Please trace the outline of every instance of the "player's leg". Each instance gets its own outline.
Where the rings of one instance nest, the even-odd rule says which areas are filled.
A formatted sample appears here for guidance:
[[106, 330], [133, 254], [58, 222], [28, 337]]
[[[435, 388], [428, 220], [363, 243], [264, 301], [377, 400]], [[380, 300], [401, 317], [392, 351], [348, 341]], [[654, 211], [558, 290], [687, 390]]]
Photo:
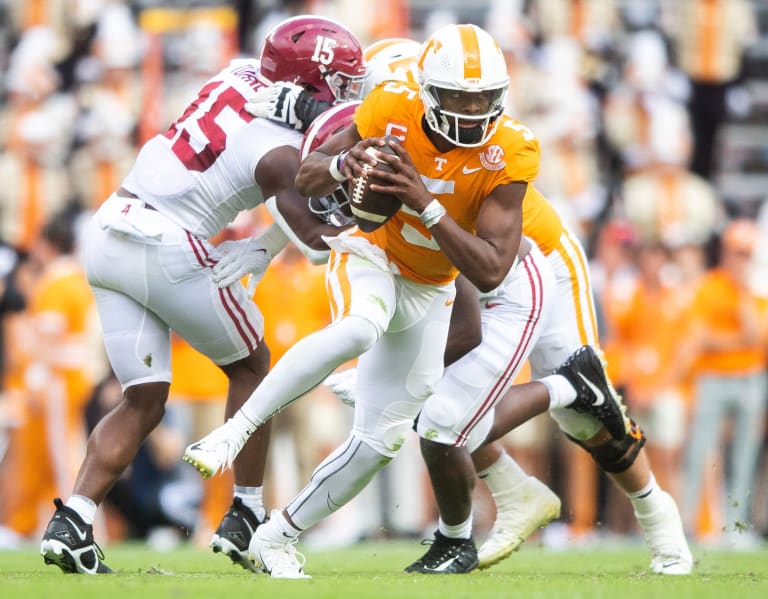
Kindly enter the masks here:
[[[263, 317], [240, 283], [220, 290], [211, 279], [209, 266], [217, 256], [217, 250], [205, 240], [189, 240], [185, 234], [176, 239], [176, 248], [167, 248], [160, 256], [160, 263], [168, 280], [175, 281], [174, 292], [153, 301], [153, 309], [194, 348], [217, 364], [227, 376], [228, 382], [225, 418], [231, 417], [242, 405], [269, 371], [269, 351], [263, 340]], [[221, 552], [243, 567], [255, 570], [248, 557], [248, 544], [255, 529], [265, 518], [262, 495], [262, 487], [267, 458], [271, 426], [262, 427], [248, 440], [234, 464], [234, 496], [230, 508], [224, 515], [209, 544], [215, 552]]]
[[[613, 397], [613, 391], [597, 354], [588, 346], [582, 346], [557, 368], [554, 375], [548, 375], [534, 382], [511, 386], [497, 407], [493, 424], [483, 442], [491, 443], [533, 417], [547, 410], [567, 408], [569, 412], [589, 414], [594, 420], [622, 433], [625, 428], [622, 407]], [[490, 534], [480, 550], [481, 567], [491, 566], [512, 553], [533, 531], [559, 516], [560, 500], [536, 478], [527, 476], [517, 464], [499, 448], [486, 447], [473, 456], [477, 472], [484, 474], [496, 506], [497, 516]], [[548, 324], [530, 358], [533, 363], [538, 363], [537, 352], [548, 344], [543, 340], [551, 334], [552, 327]]]
[[319, 384], [327, 375], [341, 364], [357, 357], [373, 346], [386, 329], [396, 307], [394, 280], [391, 273], [358, 256], [332, 252], [328, 267], [328, 287], [331, 292], [332, 311], [337, 317], [332, 324], [303, 338], [287, 351], [233, 417], [202, 440], [189, 446], [185, 452], [184, 459], [198, 469], [205, 478], [223, 468], [229, 467], [249, 437], [278, 411], [299, 398]]
[[[271, 420], [256, 431], [245, 444], [242, 450], [233, 463], [234, 479], [234, 488], [232, 504], [224, 515], [212, 537], [209, 545], [215, 553], [224, 553], [236, 564], [253, 571], [260, 571], [248, 557], [248, 544], [256, 529], [266, 518], [266, 511], [263, 505], [263, 483], [267, 462], [271, 432]], [[261, 343], [254, 352], [244, 359], [221, 367], [229, 380], [225, 412], [225, 420], [233, 416], [267, 373], [269, 365], [269, 352], [265, 343]]]
[[548, 314], [548, 297], [554, 290], [554, 278], [545, 259], [537, 249], [533, 248], [506, 280], [503, 292], [487, 300], [482, 310], [483, 336], [480, 345], [447, 368], [433, 395], [429, 398], [419, 418], [417, 429], [421, 438], [422, 454], [428, 469], [440, 516], [434, 544], [426, 554], [405, 570], [415, 572], [466, 572], [477, 566], [477, 556], [472, 537], [472, 491], [474, 484], [474, 470], [467, 441], [481, 422], [486, 429], [479, 435], [484, 437], [491, 420], [493, 408], [509, 387], [526, 360], [528, 351], [534, 345]]
[[[110, 571], [103, 562], [103, 554], [94, 541], [92, 527], [97, 509], [114, 483], [133, 460], [141, 444], [162, 418], [170, 380], [170, 353], [168, 327], [153, 314], [126, 296], [102, 289], [94, 289], [104, 332], [104, 339], [113, 369], [124, 386], [123, 400], [96, 426], [88, 441], [86, 456], [80, 468], [72, 494], [65, 504], [56, 499], [56, 510], [41, 541], [41, 551], [46, 562], [58, 565], [64, 572], [100, 573]], [[150, 360], [137, 359], [137, 356], [151, 356]]]
[[497, 510], [497, 516], [486, 540], [478, 551], [479, 568], [487, 568], [499, 562], [518, 549], [527, 538], [536, 530], [545, 526], [560, 516], [561, 502], [558, 496], [545, 484], [535, 477], [527, 474], [505, 450], [499, 442], [493, 442], [480, 447], [472, 452], [473, 464], [479, 478], [484, 481], [490, 492]]
[[359, 358], [354, 424], [350, 437], [316, 468], [309, 483], [282, 511], [273, 511], [270, 521], [259, 529], [251, 544], [252, 556], [276, 577], [299, 577], [303, 574], [292, 545], [302, 531], [312, 526], [338, 509], [361, 491], [376, 473], [392, 459], [403, 444], [415, 418], [442, 371], [443, 349], [447, 335], [450, 307], [446, 305], [453, 297], [453, 287], [437, 288], [411, 283], [398, 279], [398, 310], [394, 315], [388, 332], [368, 351]]
[[[170, 343], [168, 326], [153, 312], [145, 307], [152, 278], [147, 272], [157, 273], [156, 268], [146, 269], [149, 263], [156, 264], [160, 246], [151, 246], [135, 239], [130, 240], [98, 225], [100, 211], [87, 227], [83, 254], [86, 274], [93, 289], [102, 327], [105, 346], [111, 365], [123, 388], [124, 394], [122, 402], [100, 422], [89, 439], [86, 456], [80, 468], [73, 492], [65, 504], [57, 499], [55, 512], [45, 531], [41, 544], [41, 552], [46, 563], [58, 565], [65, 572], [99, 573], [110, 571], [103, 562], [103, 554], [94, 541], [92, 527], [97, 508], [121, 473], [133, 459], [146, 436], [162, 418], [170, 380]], [[117, 200], [114, 196], [103, 204], [102, 211], [111, 208]], [[114, 268], [117, 258], [126, 266], [120, 269]]]
[[[651, 568], [656, 572], [668, 574], [688, 574], [692, 568], [692, 560], [685, 537], [677, 506], [672, 497], [658, 486], [648, 463], [643, 447], [645, 440], [644, 434], [629, 418], [625, 418], [627, 424], [624, 431], [609, 431], [594, 415], [559, 406], [549, 412], [566, 435], [586, 449], [601, 468], [610, 475], [630, 500], [652, 554]], [[583, 249], [571, 236], [565, 234], [562, 251], [553, 252], [548, 258], [556, 275], [560, 302], [554, 312], [547, 331], [540, 339], [530, 358], [534, 377], [551, 371], [578, 346], [586, 344], [598, 349], [597, 333], [590, 280]], [[601, 392], [607, 401], [609, 395], [621, 405], [621, 399], [606, 378], [609, 390]], [[603, 367], [593, 361], [587, 370], [593, 374], [599, 374]], [[570, 379], [573, 383], [579, 373], [572, 371]], [[619, 438], [618, 432], [625, 432], [623, 438]]]

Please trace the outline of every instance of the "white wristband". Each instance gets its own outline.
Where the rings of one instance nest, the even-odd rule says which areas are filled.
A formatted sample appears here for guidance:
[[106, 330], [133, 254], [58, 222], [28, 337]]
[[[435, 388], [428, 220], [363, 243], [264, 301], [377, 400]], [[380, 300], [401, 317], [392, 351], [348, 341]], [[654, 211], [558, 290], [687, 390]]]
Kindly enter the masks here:
[[259, 235], [258, 239], [266, 250], [269, 252], [270, 258], [276, 256], [287, 244], [289, 240], [288, 236], [284, 233], [278, 224], [273, 223]]
[[333, 157], [329, 166], [329, 172], [334, 180], [340, 183], [345, 181], [346, 177], [341, 173], [340, 169], [348, 153], [347, 151], [344, 151]]
[[420, 214], [420, 218], [426, 227], [430, 228], [439, 222], [442, 217], [446, 215], [447, 212], [443, 205], [437, 200], [433, 199]]

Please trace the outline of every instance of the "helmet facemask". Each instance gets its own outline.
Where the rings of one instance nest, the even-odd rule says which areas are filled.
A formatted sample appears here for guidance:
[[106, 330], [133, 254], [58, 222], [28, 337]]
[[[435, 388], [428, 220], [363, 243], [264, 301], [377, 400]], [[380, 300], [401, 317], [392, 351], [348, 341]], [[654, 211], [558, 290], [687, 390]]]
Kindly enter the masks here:
[[[507, 85], [494, 89], [474, 91], [441, 87], [424, 83], [420, 94], [425, 107], [425, 117], [430, 128], [456, 146], [471, 147], [482, 145], [488, 141], [495, 131], [498, 118], [504, 110], [504, 101], [507, 91]], [[476, 105], [482, 109], [480, 113], [461, 112], [448, 109], [461, 105]]]
[[363, 95], [364, 85], [367, 78], [367, 73], [363, 75], [353, 75], [337, 71], [328, 71], [323, 74], [323, 78], [328, 86], [331, 90], [337, 102], [357, 101], [362, 99]]
[[318, 219], [327, 224], [338, 227], [343, 227], [354, 222], [350, 207], [349, 195], [344, 185], [339, 185], [336, 189], [327, 196], [316, 198], [308, 197], [308, 208]]

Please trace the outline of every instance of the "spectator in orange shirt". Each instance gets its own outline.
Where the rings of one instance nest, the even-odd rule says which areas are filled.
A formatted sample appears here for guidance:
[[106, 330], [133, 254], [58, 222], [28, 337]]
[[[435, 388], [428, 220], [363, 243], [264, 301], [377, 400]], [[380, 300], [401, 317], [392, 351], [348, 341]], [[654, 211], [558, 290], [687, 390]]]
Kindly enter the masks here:
[[686, 402], [681, 380], [672, 378], [669, 371], [679, 347], [680, 339], [684, 337], [684, 317], [690, 302], [677, 279], [670, 276], [671, 258], [669, 248], [656, 241], [642, 241], [637, 248], [637, 274], [630, 297], [614, 314], [612, 330], [621, 358], [618, 362], [621, 371], [616, 379], [625, 388], [625, 400], [638, 422], [648, 434], [647, 452], [660, 485], [679, 499], [679, 478], [683, 444], [686, 432]]
[[768, 387], [765, 368], [766, 360], [762, 334], [766, 327], [765, 313], [761, 313], [760, 300], [748, 286], [751, 259], [758, 239], [758, 228], [754, 222], [743, 218], [730, 223], [724, 232], [721, 242], [721, 255], [717, 266], [703, 277], [693, 303], [687, 341], [679, 355], [685, 356], [695, 369], [695, 391], [692, 426], [686, 455], [683, 513], [692, 530], [701, 501], [703, 472], [708, 462], [725, 449], [722, 440], [722, 425], [730, 420], [733, 424], [726, 471], [725, 527], [731, 545], [746, 546], [756, 536], [750, 532], [750, 506], [754, 487], [757, 461], [762, 437]]

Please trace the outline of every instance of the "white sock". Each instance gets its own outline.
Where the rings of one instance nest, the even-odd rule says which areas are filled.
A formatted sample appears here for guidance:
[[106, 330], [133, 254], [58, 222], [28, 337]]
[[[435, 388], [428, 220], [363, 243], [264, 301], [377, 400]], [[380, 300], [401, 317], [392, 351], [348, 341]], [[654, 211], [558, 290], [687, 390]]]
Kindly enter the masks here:
[[263, 506], [263, 487], [257, 487], [234, 485], [234, 496], [240, 498], [243, 504], [250, 509], [260, 521], [264, 521], [267, 512]]
[[577, 397], [577, 392], [565, 377], [557, 374], [552, 374], [537, 380], [547, 387], [549, 393], [550, 401], [549, 409], [561, 408], [569, 406]]
[[490, 491], [494, 495], [500, 492], [506, 491], [516, 486], [528, 477], [527, 473], [517, 464], [514, 459], [505, 452], [502, 453], [498, 460], [484, 470], [478, 473], [479, 477], [484, 480]]
[[438, 529], [441, 534], [448, 538], [455, 539], [468, 539], [472, 537], [472, 521], [473, 519], [471, 511], [468, 519], [457, 525], [447, 525], [440, 517], [438, 524]]
[[87, 525], [93, 525], [97, 509], [97, 506], [95, 502], [86, 496], [73, 494], [69, 497], [65, 503], [65, 505], [75, 511], [83, 520]]
[[646, 486], [639, 490], [631, 493], [626, 493], [632, 504], [635, 512], [638, 517], [649, 515], [659, 510], [664, 493], [657, 483], [653, 474], [651, 474], [650, 479]]
[[259, 527], [259, 535], [263, 538], [276, 544], [285, 544], [287, 539], [291, 539], [299, 536], [302, 531], [292, 526], [288, 522], [283, 514], [282, 510], [275, 510], [271, 512], [269, 521]]

